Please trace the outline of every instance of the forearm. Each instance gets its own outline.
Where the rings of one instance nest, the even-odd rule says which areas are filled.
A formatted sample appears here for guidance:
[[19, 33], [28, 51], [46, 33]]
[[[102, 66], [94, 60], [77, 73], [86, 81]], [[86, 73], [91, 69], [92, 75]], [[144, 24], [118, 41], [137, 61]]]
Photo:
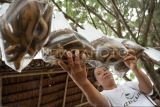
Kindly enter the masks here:
[[139, 87], [142, 92], [146, 94], [149, 94], [151, 92], [152, 88], [153, 88], [151, 83], [149, 79], [146, 75], [147, 74], [144, 74], [137, 66], [137, 68], [133, 70], [133, 71], [137, 78], [139, 82]]
[[89, 81], [88, 79], [83, 85], [79, 86], [81, 90], [82, 90], [86, 97], [89, 103], [93, 106], [109, 106], [108, 102], [100, 93]]

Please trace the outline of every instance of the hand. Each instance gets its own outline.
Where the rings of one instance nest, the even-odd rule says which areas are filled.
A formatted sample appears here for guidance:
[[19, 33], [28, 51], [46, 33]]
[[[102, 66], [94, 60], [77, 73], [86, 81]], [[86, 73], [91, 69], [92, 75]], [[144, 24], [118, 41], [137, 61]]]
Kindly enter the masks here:
[[69, 75], [78, 86], [80, 86], [84, 85], [87, 80], [87, 76], [85, 64], [86, 60], [86, 56], [87, 55], [83, 54], [82, 59], [82, 61], [80, 65], [79, 56], [79, 52], [80, 51], [76, 50], [75, 55], [75, 62], [73, 61], [72, 54], [70, 51], [67, 52], [68, 64], [67, 66], [62, 60], [58, 60], [59, 65], [65, 70], [66, 70]]
[[126, 52], [130, 54], [130, 55], [124, 58], [123, 61], [127, 67], [131, 69], [133, 71], [134, 71], [138, 68], [137, 65], [137, 59], [135, 55], [135, 51], [131, 49], [126, 45], [124, 46], [127, 48]]

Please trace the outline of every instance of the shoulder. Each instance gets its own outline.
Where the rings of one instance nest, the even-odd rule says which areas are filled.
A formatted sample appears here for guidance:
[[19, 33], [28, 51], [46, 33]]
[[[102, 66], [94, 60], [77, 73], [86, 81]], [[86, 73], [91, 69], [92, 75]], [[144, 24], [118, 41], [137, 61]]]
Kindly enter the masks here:
[[104, 91], [100, 92], [103, 97], [107, 97], [108, 94], [109, 96], [112, 92], [112, 90], [102, 90]]
[[[131, 87], [135, 89], [140, 91], [139, 86], [139, 82], [132, 82], [130, 81], [123, 84], [129, 87]], [[153, 88], [152, 91], [147, 95], [152, 95], [153, 93]]]
[[139, 90], [139, 82], [126, 81], [128, 82], [124, 83], [125, 86], [131, 87], [136, 89]]
[[104, 91], [100, 92], [103, 97], [108, 101], [110, 107], [111, 105], [111, 103], [108, 96], [108, 92], [103, 90]]

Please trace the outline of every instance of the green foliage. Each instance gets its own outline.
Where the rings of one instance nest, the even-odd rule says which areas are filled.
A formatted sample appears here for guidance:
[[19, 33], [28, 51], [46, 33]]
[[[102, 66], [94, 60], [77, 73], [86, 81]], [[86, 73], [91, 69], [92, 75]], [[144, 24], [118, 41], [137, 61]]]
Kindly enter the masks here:
[[156, 64], [154, 64], [155, 67], [160, 68], [160, 66], [159, 66]]
[[138, 62], [137, 63], [138, 68], [142, 70], [142, 68]]
[[132, 71], [130, 74], [130, 79], [133, 80], [135, 79], [135, 75]]

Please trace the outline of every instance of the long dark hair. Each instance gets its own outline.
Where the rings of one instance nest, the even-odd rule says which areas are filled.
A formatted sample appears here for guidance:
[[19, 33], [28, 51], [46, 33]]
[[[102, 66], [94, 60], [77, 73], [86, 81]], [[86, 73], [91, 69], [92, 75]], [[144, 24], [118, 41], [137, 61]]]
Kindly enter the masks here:
[[92, 75], [92, 79], [95, 83], [97, 80], [95, 77], [94, 72], [95, 68], [93, 68], [92, 70], [91, 77]]

